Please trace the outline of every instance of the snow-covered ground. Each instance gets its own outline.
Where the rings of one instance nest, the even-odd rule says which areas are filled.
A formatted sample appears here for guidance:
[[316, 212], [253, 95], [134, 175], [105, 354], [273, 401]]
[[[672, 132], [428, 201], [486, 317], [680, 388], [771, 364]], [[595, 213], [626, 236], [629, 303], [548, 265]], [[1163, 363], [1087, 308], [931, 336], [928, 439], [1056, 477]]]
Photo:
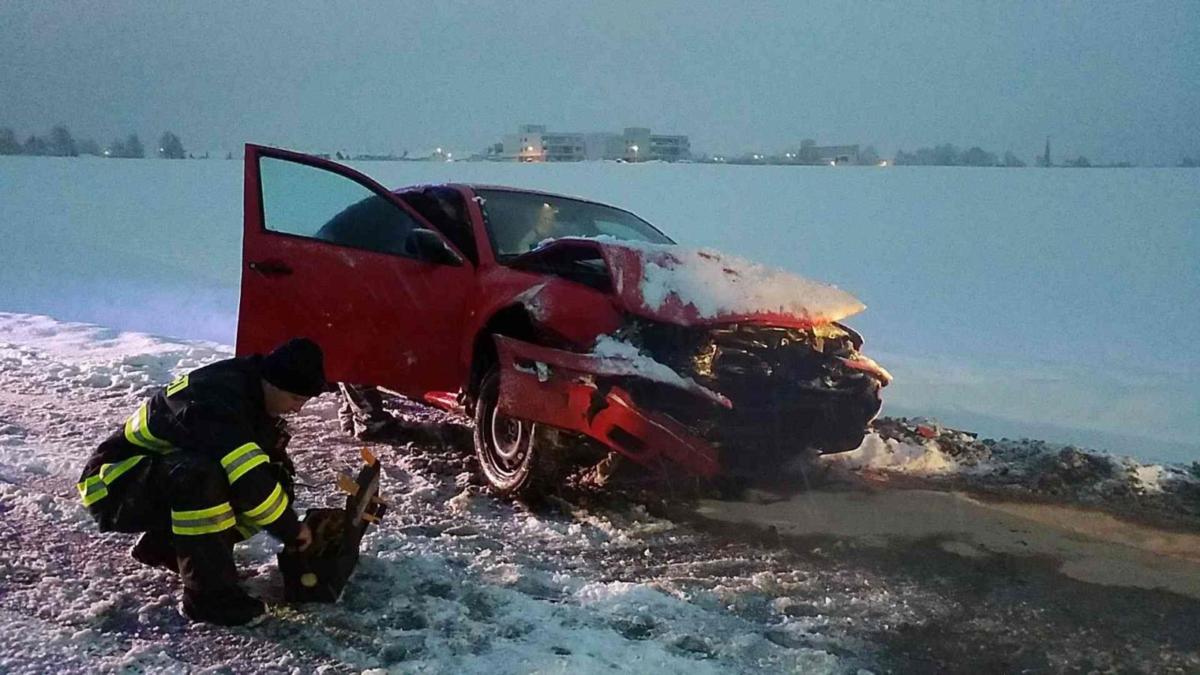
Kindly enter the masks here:
[[[1150, 544], [1128, 533], [1093, 544], [1053, 523], [920, 491], [874, 494], [842, 485], [785, 500], [771, 496], [740, 502], [705, 502], [696, 516], [650, 497], [614, 490], [566, 493], [540, 512], [491, 498], [473, 481], [469, 457], [463, 448], [374, 444], [384, 464], [384, 496], [393, 506], [383, 522], [368, 534], [358, 570], [338, 605], [275, 606], [267, 623], [249, 630], [190, 626], [174, 612], [178, 584], [170, 573], [143, 568], [125, 555], [132, 536], [97, 533], [73, 490], [82, 458], [148, 393], [188, 369], [230, 354], [227, 346], [131, 333], [33, 315], [0, 314], [0, 672], [488, 672], [824, 673], [976, 671], [1088, 671], [1195, 672], [1200, 666], [1199, 546], [1183, 535], [1140, 529], [1135, 534], [1159, 533]], [[962, 471], [971, 452], [979, 475], [1005, 473], [1004, 452], [983, 453], [949, 430], [897, 422], [839, 461], [846, 466], [927, 476]], [[357, 446], [337, 432], [335, 401], [326, 395], [293, 418], [292, 454], [309, 489], [298, 495], [303, 507], [335, 502], [334, 473], [357, 465]], [[281, 593], [272, 542], [259, 536], [236, 551], [251, 591], [277, 602]], [[1146, 492], [1172, 493], [1173, 470], [1127, 464]], [[408, 416], [451, 422], [426, 409], [403, 405]]]
[[[368, 162], [357, 166], [389, 186], [451, 180], [532, 187], [586, 196], [630, 208], [690, 246], [711, 247], [846, 289], [869, 306], [850, 323], [867, 337], [867, 351], [898, 378], [887, 391], [885, 414], [935, 416], [952, 425], [996, 436], [1027, 437], [1100, 448], [1162, 462], [1200, 458], [1200, 341], [1200, 313], [1194, 310], [1200, 291], [1200, 186], [1194, 171], [1163, 169], [1055, 171], [917, 167], [821, 168], [589, 163], [534, 166], [490, 163]], [[233, 339], [240, 257], [242, 167], [239, 161], [180, 162], [0, 157], [0, 310], [34, 312], [110, 326], [229, 343]]]

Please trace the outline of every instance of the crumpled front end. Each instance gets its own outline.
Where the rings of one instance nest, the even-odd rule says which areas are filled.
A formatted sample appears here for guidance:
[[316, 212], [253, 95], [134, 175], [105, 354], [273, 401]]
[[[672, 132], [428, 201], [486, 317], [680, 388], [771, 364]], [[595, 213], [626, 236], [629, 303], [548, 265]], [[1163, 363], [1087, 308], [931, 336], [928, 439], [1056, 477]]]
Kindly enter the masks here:
[[826, 453], [850, 450], [860, 445], [869, 423], [880, 411], [879, 390], [892, 379], [885, 370], [860, 353], [861, 337], [836, 323], [804, 329], [754, 326], [686, 327], [638, 320], [599, 341], [594, 351], [586, 354], [545, 347], [497, 336], [501, 375], [500, 409], [504, 414], [584, 434], [646, 467], [661, 468], [667, 460], [696, 475], [709, 477], [723, 471], [741, 474], [773, 470], [810, 447]]
[[[642, 465], [652, 469], [664, 469], [667, 461], [680, 466], [689, 472], [704, 477], [714, 477], [721, 469], [715, 448], [672, 417], [640, 406], [623, 384], [654, 381], [637, 374], [630, 364], [618, 358], [576, 353], [541, 346], [497, 335], [496, 342], [501, 372], [499, 411], [505, 415], [548, 425], [586, 435]], [[696, 388], [686, 388], [678, 389], [684, 396], [706, 400], [705, 405], [722, 407], [721, 400]]]
[[670, 391], [651, 385], [633, 386], [632, 393], [639, 400], [653, 400], [654, 409], [686, 421], [695, 434], [717, 447], [726, 468], [769, 469], [810, 448], [826, 454], [854, 449], [860, 445], [868, 425], [881, 409], [880, 390], [891, 381], [891, 374], [860, 352], [863, 339], [851, 330], [835, 322], [800, 328], [734, 324], [712, 327], [685, 327], [649, 321], [632, 322], [618, 335], [681, 375], [728, 398], [732, 404], [729, 409], [702, 409]]

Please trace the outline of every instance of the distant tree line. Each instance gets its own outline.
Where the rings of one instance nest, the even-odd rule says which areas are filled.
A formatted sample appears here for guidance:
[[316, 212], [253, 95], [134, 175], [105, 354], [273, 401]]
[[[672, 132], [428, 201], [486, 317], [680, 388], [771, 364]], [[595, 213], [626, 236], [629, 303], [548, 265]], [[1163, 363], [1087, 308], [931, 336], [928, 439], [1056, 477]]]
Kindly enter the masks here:
[[1005, 152], [1002, 158], [977, 146], [962, 150], [952, 144], [943, 144], [930, 148], [921, 148], [912, 153], [898, 150], [893, 163], [897, 165], [939, 166], [1015, 167], [1023, 167], [1027, 164], [1010, 151]]
[[[0, 155], [52, 156], [57, 157], [73, 157], [84, 155], [124, 158], [143, 158], [147, 155], [144, 146], [135, 132], [122, 139], [118, 138], [102, 149], [98, 143], [91, 139], [75, 139], [67, 127], [63, 125], [57, 125], [45, 136], [31, 135], [21, 142], [12, 128], [0, 127]], [[161, 136], [157, 153], [158, 157], [168, 159], [182, 159], [188, 156], [178, 135], [168, 131]]]

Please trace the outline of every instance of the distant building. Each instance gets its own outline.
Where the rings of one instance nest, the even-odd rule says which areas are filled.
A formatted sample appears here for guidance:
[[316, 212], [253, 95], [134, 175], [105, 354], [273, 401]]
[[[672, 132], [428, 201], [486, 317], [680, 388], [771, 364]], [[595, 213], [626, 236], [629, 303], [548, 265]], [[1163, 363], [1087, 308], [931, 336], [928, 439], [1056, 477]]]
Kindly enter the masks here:
[[691, 158], [689, 138], [685, 135], [664, 135], [652, 134], [649, 128], [628, 127], [620, 134], [603, 132], [597, 133], [582, 133], [548, 132], [544, 125], [521, 125], [516, 134], [507, 134], [503, 137], [501, 157], [506, 160], [531, 162], [556, 161], [605, 160], [647, 161], [652, 160], [677, 161]]
[[506, 134], [503, 139], [502, 157], [511, 161], [534, 162], [550, 162], [581, 161], [586, 159], [584, 135], [579, 133], [547, 132], [545, 125], [522, 125], [516, 134]]
[[819, 164], [858, 164], [860, 160], [859, 144], [853, 145], [819, 146], [812, 147], [809, 151]]
[[609, 132], [599, 132], [585, 134], [586, 160], [598, 160], [623, 158], [628, 147], [622, 135]]

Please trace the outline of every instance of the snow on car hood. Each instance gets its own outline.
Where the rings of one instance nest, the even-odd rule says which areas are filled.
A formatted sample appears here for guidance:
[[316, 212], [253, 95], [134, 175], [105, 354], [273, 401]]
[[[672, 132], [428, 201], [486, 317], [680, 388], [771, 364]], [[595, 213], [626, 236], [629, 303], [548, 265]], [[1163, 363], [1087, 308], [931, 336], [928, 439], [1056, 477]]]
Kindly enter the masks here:
[[547, 243], [535, 252], [544, 255], [554, 249], [577, 248], [585, 245], [598, 248], [611, 274], [614, 294], [627, 311], [648, 318], [680, 325], [699, 325], [735, 322], [748, 322], [799, 328], [843, 319], [865, 309], [865, 305], [852, 295], [833, 286], [712, 250], [624, 241], [609, 237], [594, 238], [566, 238]]

